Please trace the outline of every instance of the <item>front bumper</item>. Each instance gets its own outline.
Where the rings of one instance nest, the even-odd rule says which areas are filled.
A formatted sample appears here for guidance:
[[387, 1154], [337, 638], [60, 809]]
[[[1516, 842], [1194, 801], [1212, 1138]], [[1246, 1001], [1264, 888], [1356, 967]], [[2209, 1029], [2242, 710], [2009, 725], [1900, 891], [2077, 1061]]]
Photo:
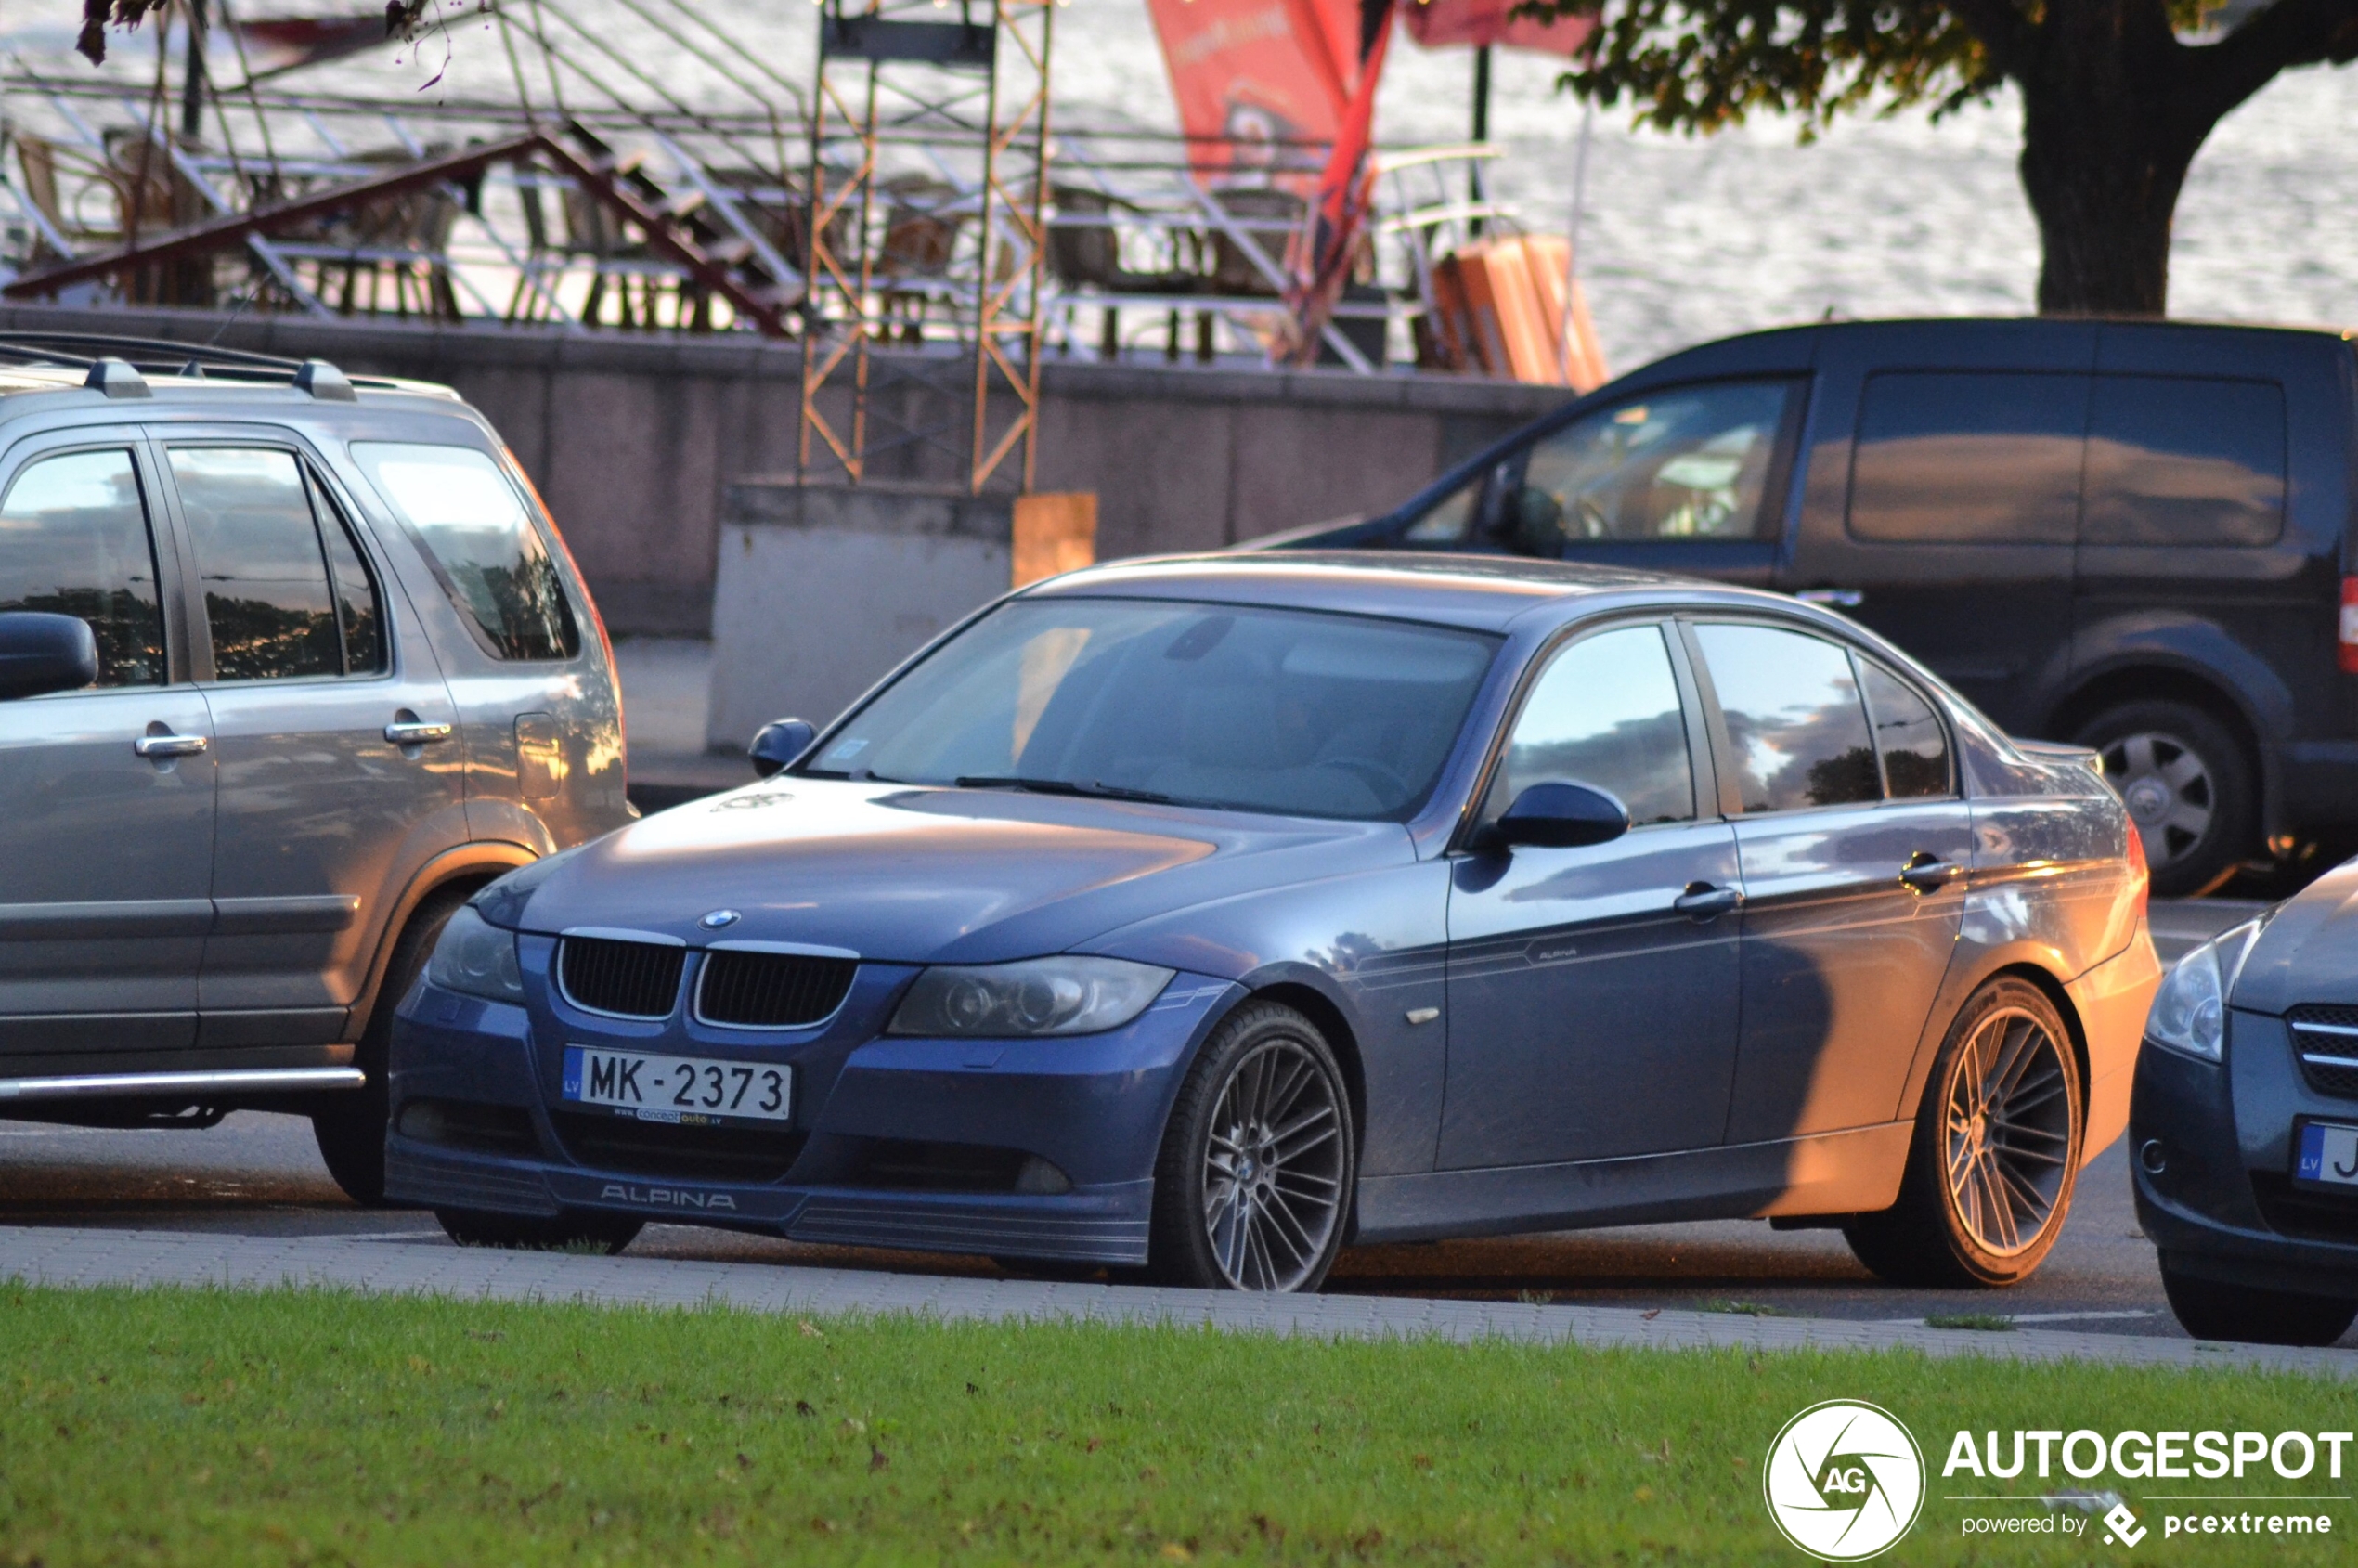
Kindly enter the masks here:
[[2283, 1020], [2265, 1015], [2231, 1010], [2225, 1065], [2214, 1065], [2150, 1044], [2140, 1053], [2131, 1112], [2130, 1140], [2135, 1199], [2142, 1227], [2174, 1270], [2226, 1283], [2297, 1293], [2358, 1299], [2358, 1196], [2317, 1195], [2291, 1185], [2294, 1125], [2304, 1118], [2358, 1123], [2358, 1102], [2319, 1095], [2302, 1081]]
[[[806, 1030], [717, 1030], [680, 1015], [659, 1024], [605, 1018], [572, 1010], [547, 982], [548, 940], [525, 937], [523, 947], [528, 1001], [518, 1007], [419, 986], [398, 1013], [393, 1040], [386, 1186], [389, 1197], [426, 1206], [545, 1216], [574, 1209], [757, 1231], [808, 1242], [1136, 1265], [1146, 1261], [1154, 1164], [1176, 1088], [1201, 1041], [1241, 991], [1231, 983], [1182, 973], [1132, 1025], [1094, 1037], [984, 1042], [880, 1036], [914, 968], [866, 964], [835, 1017]], [[565, 1106], [559, 1090], [565, 1044], [597, 1045], [792, 1067], [793, 1121], [725, 1140], [741, 1158], [734, 1166], [704, 1157], [697, 1129], [584, 1115]], [[879, 1179], [879, 1149], [999, 1155], [1002, 1174], [1023, 1161], [1022, 1180], [976, 1179], [976, 1162], [953, 1159], [938, 1173], [902, 1161]], [[417, 1104], [436, 1108], [432, 1119], [406, 1114]]]

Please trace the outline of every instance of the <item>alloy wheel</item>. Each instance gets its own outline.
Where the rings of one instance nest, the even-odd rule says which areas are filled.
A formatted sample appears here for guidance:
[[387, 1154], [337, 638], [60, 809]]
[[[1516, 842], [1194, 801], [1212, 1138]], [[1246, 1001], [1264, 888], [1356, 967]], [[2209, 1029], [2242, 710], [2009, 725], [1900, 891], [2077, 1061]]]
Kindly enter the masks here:
[[2157, 870], [2186, 857], [2202, 843], [2210, 831], [2219, 802], [2211, 770], [2202, 756], [2183, 740], [2160, 732], [2137, 732], [2106, 742], [2101, 749], [2105, 773], [2121, 797], [2147, 846], [2149, 864]]
[[1203, 1220], [1213, 1260], [1229, 1285], [1248, 1290], [1285, 1291], [1302, 1288], [1324, 1255], [1341, 1218], [1344, 1158], [1343, 1121], [1336, 1083], [1310, 1049], [1282, 1038], [1263, 1044], [1239, 1059], [1222, 1089], [1211, 1118], [1204, 1163]]
[[1995, 1257], [2017, 1256], [2039, 1242], [2066, 1186], [2071, 1152], [2072, 1109], [2067, 1057], [2042, 1020], [2024, 1007], [2002, 1007], [1983, 1018], [1963, 1050], [1950, 1082], [1945, 1116], [1947, 1184], [1955, 1214], [1976, 1244]]

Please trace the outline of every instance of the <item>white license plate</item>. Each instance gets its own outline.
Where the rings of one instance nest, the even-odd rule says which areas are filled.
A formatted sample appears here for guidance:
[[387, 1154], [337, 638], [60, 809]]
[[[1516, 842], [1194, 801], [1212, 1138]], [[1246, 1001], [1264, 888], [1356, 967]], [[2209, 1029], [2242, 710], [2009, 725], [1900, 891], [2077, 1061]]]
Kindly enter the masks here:
[[2358, 1127], [2310, 1121], [2302, 1127], [2295, 1173], [2297, 1180], [2332, 1185], [2358, 1186]]
[[702, 1124], [736, 1121], [785, 1121], [791, 1115], [791, 1069], [784, 1066], [717, 1059], [673, 1056], [571, 1045], [564, 1052], [562, 1095], [565, 1101], [610, 1108], [645, 1121]]

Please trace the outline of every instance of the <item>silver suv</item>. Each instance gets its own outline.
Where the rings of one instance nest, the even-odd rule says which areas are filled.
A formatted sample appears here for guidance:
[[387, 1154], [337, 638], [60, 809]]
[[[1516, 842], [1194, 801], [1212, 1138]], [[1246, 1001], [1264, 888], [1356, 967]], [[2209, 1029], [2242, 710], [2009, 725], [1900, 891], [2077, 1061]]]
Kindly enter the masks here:
[[394, 1013], [454, 909], [494, 876], [626, 823], [623, 719], [610, 650], [591, 603], [537, 495], [490, 424], [446, 387], [344, 376], [333, 367], [137, 340], [0, 333], [0, 1115], [97, 1125], [209, 1125], [235, 1108], [309, 1113], [328, 1168], [356, 1201], [382, 1200], [386, 1036]]

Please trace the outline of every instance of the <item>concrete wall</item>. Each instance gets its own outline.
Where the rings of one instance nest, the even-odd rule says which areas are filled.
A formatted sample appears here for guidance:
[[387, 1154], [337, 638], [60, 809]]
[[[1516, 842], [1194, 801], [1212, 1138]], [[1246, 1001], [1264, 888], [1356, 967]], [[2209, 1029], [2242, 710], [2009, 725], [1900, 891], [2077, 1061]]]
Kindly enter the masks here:
[[[172, 337], [334, 362], [347, 369], [450, 383], [498, 425], [547, 498], [612, 629], [620, 634], [703, 635], [710, 627], [723, 486], [739, 479], [792, 473], [798, 445], [799, 351], [792, 344], [744, 340], [255, 317], [228, 321], [212, 313], [1, 307], [0, 327]], [[1334, 369], [1283, 373], [1070, 359], [1045, 366], [1038, 488], [1097, 493], [1099, 558], [1218, 547], [1277, 529], [1388, 506], [1459, 458], [1565, 400], [1562, 390], [1462, 378], [1354, 375]]]

